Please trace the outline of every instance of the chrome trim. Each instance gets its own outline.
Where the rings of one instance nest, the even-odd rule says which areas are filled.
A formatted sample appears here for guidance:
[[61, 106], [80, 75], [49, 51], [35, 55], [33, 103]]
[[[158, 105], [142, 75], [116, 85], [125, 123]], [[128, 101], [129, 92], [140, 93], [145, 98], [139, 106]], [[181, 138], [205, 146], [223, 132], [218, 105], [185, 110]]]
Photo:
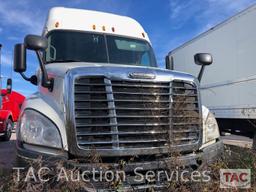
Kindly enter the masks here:
[[[196, 78], [190, 75], [176, 72], [171, 72], [166, 70], [162, 70], [151, 68], [139, 68], [131, 69], [133, 68], [115, 67], [111, 66], [107, 67], [102, 67], [92, 66], [94, 67], [75, 68], [68, 71], [65, 77], [65, 87], [64, 100], [66, 105], [67, 113], [66, 119], [67, 133], [67, 137], [70, 153], [76, 156], [87, 156], [90, 154], [90, 150], [86, 150], [79, 148], [76, 136], [78, 134], [75, 127], [76, 127], [74, 117], [75, 119], [74, 104], [74, 93], [75, 79], [80, 76], [85, 76], [92, 77], [103, 76], [107, 79], [116, 80], [122, 80], [133, 81], [133, 79], [130, 79], [128, 74], [129, 74], [131, 70], [140, 70], [145, 73], [149, 71], [156, 74], [156, 79], [153, 80], [143, 79], [143, 82], [160, 83], [172, 82], [174, 80], [179, 80], [187, 82], [196, 85], [198, 96], [199, 115], [200, 119], [202, 116], [201, 101], [199, 91], [199, 83]], [[163, 153], [169, 153], [170, 149], [163, 147], [154, 147], [150, 148], [122, 149], [123, 148], [115, 149], [101, 149], [96, 151], [102, 156], [118, 156], [147, 155]], [[189, 144], [180, 146], [178, 145], [172, 148], [175, 150], [191, 151], [197, 148], [198, 150], [202, 142], [202, 126], [199, 132], [199, 142], [193, 146]], [[110, 126], [115, 130], [117, 125], [114, 121]], [[109, 103], [113, 102], [114, 99], [108, 98]], [[111, 106], [110, 111], [115, 107]]]
[[143, 134], [157, 134], [168, 133], [165, 131], [147, 131], [133, 132], [135, 131], [129, 132], [107, 132], [103, 133], [105, 132], [97, 133], [98, 132], [92, 133], [94, 132], [89, 133], [83, 132], [81, 131], [76, 134], [78, 135], [86, 136], [95, 135], [118, 135], [116, 134], [121, 135], [137, 135], [138, 133]]
[[[112, 91], [113, 93], [112, 86], [105, 86], [106, 90], [107, 100], [110, 100], [106, 103], [108, 103], [109, 112], [109, 116], [113, 116], [110, 119], [111, 128], [111, 132], [114, 133], [118, 133], [117, 118], [115, 107], [114, 97], [113, 96]], [[115, 149], [119, 149], [119, 136], [118, 134], [114, 134], [113, 136], [112, 134], [112, 148]], [[104, 83], [108, 84], [106, 85], [111, 85], [111, 81], [109, 79], [105, 78], [104, 79]]]
[[155, 77], [155, 74], [146, 73], [134, 72], [132, 74], [131, 72], [128, 76], [133, 79], [155, 79], [156, 75]]
[[[170, 102], [169, 107], [169, 116], [173, 117], [171, 116], [173, 116], [172, 111], [173, 99], [172, 94], [173, 88], [172, 90], [172, 85], [173, 81], [170, 81], [169, 86], [170, 86], [169, 91], [169, 98]], [[169, 137], [170, 145], [172, 145], [172, 132], [171, 128], [172, 124], [172, 119], [174, 118], [169, 118], [169, 125], [170, 125], [168, 133]]]

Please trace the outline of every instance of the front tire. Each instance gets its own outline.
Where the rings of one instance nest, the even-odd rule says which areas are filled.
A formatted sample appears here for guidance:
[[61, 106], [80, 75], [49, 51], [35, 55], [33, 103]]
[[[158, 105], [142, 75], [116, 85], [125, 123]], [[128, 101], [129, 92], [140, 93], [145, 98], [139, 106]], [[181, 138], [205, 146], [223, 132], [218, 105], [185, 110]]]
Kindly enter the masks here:
[[6, 127], [5, 134], [0, 138], [4, 141], [9, 141], [11, 137], [12, 133], [13, 125], [13, 123], [11, 119], [8, 119], [6, 122], [6, 126], [5, 124]]

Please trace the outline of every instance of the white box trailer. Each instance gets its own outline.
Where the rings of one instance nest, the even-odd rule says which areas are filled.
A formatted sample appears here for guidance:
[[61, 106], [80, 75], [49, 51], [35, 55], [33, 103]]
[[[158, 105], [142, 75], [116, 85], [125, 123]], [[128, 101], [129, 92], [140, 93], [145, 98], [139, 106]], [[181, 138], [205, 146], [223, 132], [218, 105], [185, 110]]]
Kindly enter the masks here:
[[246, 127], [250, 130], [256, 130], [253, 119], [256, 123], [256, 21], [256, 4], [196, 37], [188, 42], [173, 50], [167, 55], [171, 63], [173, 70], [183, 71], [197, 76], [201, 67], [194, 65], [194, 54], [201, 52], [207, 52], [212, 54], [213, 58], [213, 64], [205, 69], [201, 84], [202, 94], [202, 102], [215, 114], [222, 129], [229, 129], [236, 130], [242, 127], [244, 132]]

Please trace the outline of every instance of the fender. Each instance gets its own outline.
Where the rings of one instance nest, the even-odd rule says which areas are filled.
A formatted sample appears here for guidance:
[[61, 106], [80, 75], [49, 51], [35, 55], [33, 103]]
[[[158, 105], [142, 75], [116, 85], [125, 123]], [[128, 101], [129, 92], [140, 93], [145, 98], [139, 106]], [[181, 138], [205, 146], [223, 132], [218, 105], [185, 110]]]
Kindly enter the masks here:
[[210, 111], [209, 110], [206, 106], [202, 105], [202, 111], [203, 125], [203, 136], [202, 134], [203, 138], [202, 136], [203, 143], [204, 143], [206, 135], [205, 136], [206, 132], [206, 121]]
[[12, 122], [13, 120], [12, 112], [8, 110], [0, 110], [0, 133], [4, 132], [6, 128], [5, 125], [7, 119], [11, 118]]
[[[36, 93], [25, 99], [21, 109], [20, 118], [21, 118], [25, 110], [35, 110], [43, 115], [53, 122], [54, 122], [60, 133], [64, 150], [68, 150], [67, 140], [66, 133], [65, 121], [64, 114], [56, 105], [52, 100], [53, 99], [44, 96], [39, 93]], [[17, 129], [17, 134], [19, 134], [19, 124], [20, 120], [19, 118]]]
[[203, 142], [202, 142], [203, 144], [200, 149], [202, 149], [211, 145], [214, 143], [216, 143], [216, 141], [214, 140], [207, 143], [205, 143], [206, 137], [206, 123], [208, 116], [210, 112], [210, 111], [206, 106], [202, 105], [202, 110], [203, 126], [203, 136], [202, 138]]

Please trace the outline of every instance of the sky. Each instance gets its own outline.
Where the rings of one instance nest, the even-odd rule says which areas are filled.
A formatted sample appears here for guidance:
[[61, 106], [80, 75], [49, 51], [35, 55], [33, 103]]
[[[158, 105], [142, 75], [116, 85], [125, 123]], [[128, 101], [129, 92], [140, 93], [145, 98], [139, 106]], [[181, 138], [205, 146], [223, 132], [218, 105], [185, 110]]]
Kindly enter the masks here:
[[[30, 34], [36, 34], [41, 35], [42, 29], [47, 16], [48, 10], [53, 7], [59, 6], [102, 11], [132, 17], [140, 23], [148, 34], [157, 58], [158, 65], [163, 68], [164, 66], [164, 59], [168, 52], [205, 31], [211, 28], [250, 6], [256, 3], [256, 0], [46, 0], [42, 1], [30, 0], [0, 0], [0, 43], [3, 44], [2, 53], [1, 74], [3, 77], [2, 87], [6, 88], [6, 77], [13, 77], [13, 89], [27, 96], [36, 91], [37, 87], [22, 79], [19, 74], [13, 72], [12, 64], [13, 56], [13, 49], [15, 44], [23, 42], [25, 35]], [[29, 52], [27, 60], [27, 76], [34, 75], [38, 67], [38, 62], [33, 52]]]

